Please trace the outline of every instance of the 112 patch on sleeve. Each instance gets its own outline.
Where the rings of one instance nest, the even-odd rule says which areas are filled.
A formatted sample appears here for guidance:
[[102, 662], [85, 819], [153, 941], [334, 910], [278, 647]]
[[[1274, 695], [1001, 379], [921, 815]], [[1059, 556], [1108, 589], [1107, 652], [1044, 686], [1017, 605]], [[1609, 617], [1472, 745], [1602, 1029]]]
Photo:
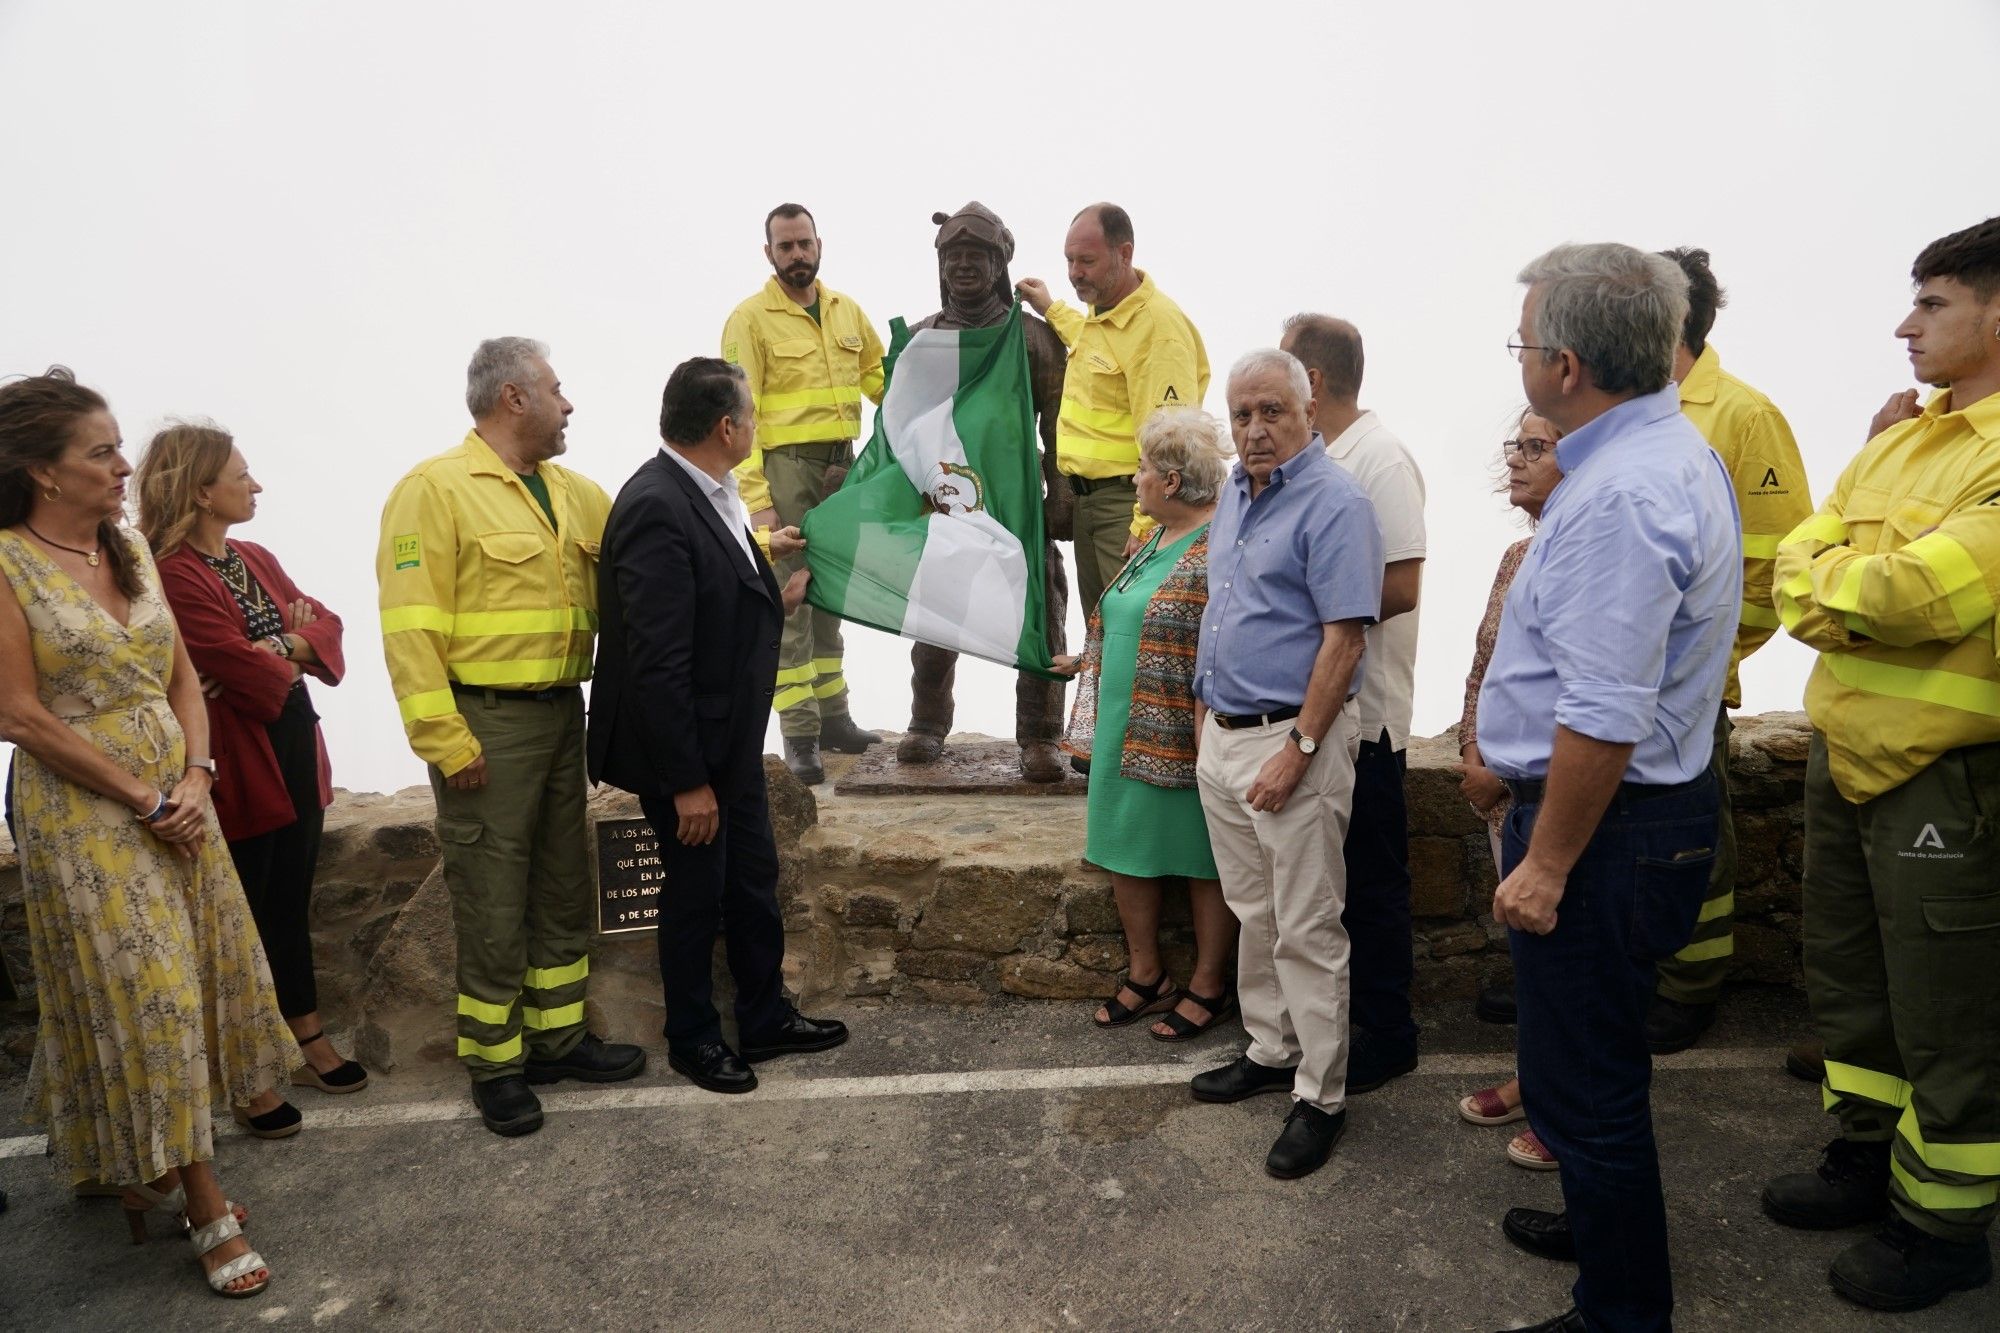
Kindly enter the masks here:
[[393, 537], [394, 569], [401, 570], [416, 568], [421, 565], [421, 543], [419, 534], [406, 534]]

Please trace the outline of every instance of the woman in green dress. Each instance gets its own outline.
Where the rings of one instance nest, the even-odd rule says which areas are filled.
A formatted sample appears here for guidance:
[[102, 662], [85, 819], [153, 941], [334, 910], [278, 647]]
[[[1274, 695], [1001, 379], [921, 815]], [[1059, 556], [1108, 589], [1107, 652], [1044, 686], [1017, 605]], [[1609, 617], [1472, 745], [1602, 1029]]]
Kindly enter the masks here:
[[[1110, 872], [1128, 951], [1128, 973], [1115, 995], [1096, 1011], [1099, 1027], [1119, 1027], [1159, 1013], [1150, 1033], [1160, 1041], [1184, 1040], [1206, 1031], [1236, 1008], [1226, 975], [1238, 927], [1221, 894], [1195, 781], [1196, 705], [1190, 688], [1201, 617], [1206, 600], [1207, 530], [1229, 464], [1220, 422], [1197, 409], [1156, 411], [1140, 431], [1140, 464], [1135, 479], [1139, 510], [1158, 524], [1101, 599], [1092, 616], [1084, 656], [1058, 659], [1057, 670], [1083, 676], [1067, 749], [1090, 760], [1085, 856]], [[1163, 880], [1182, 877], [1188, 881], [1198, 957], [1185, 990], [1176, 986], [1166, 970], [1159, 943]]]

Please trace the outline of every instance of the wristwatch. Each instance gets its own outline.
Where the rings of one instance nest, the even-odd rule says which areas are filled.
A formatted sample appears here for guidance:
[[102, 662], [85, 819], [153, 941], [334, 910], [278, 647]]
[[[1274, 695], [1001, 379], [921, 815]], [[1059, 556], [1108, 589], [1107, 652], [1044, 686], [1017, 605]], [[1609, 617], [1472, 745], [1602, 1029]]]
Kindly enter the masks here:
[[1297, 744], [1300, 751], [1308, 757], [1313, 756], [1319, 747], [1319, 742], [1314, 739], [1303, 734], [1295, 725], [1290, 732], [1290, 739]]

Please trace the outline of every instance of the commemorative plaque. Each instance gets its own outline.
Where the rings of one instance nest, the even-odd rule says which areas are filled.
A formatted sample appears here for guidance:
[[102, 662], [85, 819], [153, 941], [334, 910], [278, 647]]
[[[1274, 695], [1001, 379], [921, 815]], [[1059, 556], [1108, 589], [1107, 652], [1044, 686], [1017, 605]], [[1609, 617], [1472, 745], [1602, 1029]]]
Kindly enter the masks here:
[[640, 818], [598, 820], [596, 827], [596, 845], [599, 934], [611, 934], [657, 929], [659, 921], [659, 900], [665, 873], [657, 838], [647, 819]]

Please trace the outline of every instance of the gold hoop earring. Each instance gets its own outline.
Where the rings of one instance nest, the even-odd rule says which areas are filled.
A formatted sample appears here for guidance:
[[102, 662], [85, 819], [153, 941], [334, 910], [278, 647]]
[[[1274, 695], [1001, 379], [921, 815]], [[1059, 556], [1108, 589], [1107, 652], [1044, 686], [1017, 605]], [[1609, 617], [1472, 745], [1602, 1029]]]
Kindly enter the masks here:
[[57, 502], [61, 497], [62, 491], [59, 485], [57, 486], [43, 487], [42, 494], [44, 499], [49, 502]]

